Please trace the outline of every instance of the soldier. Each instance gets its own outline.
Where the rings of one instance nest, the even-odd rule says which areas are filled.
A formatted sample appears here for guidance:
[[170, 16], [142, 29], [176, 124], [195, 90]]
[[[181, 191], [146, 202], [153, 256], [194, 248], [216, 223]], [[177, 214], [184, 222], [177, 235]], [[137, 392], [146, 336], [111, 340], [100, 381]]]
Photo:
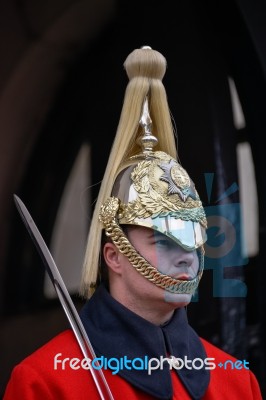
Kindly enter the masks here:
[[92, 360], [84, 360], [71, 330], [64, 331], [15, 367], [7, 387], [4, 400], [17, 399], [100, 399], [97, 386], [88, 372], [89, 368], [102, 368], [111, 393], [111, 399], [202, 399], [206, 400], [235, 399], [262, 399], [259, 386], [255, 376], [248, 368], [248, 362], [241, 362], [199, 337], [188, 322], [185, 308], [189, 303], [198, 286], [203, 274], [207, 221], [201, 201], [192, 180], [177, 160], [176, 143], [164, 86], [162, 81], [166, 68], [166, 59], [158, 52], [145, 46], [133, 51], [127, 58], [124, 65], [129, 79], [119, 124], [95, 207], [89, 233], [82, 278], [82, 293], [87, 300], [80, 315], [97, 357], [97, 364]]

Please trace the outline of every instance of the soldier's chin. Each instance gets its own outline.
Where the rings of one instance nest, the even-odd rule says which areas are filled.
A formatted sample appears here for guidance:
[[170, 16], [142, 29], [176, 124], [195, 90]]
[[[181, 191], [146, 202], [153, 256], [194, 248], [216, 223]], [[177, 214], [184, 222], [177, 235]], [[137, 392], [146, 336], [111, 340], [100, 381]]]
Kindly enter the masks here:
[[174, 303], [178, 306], [176, 307], [183, 307], [189, 304], [190, 303], [192, 298], [192, 294], [188, 294], [182, 293], [183, 294], [169, 292], [169, 291], [164, 290], [164, 298], [165, 302], [170, 303]]

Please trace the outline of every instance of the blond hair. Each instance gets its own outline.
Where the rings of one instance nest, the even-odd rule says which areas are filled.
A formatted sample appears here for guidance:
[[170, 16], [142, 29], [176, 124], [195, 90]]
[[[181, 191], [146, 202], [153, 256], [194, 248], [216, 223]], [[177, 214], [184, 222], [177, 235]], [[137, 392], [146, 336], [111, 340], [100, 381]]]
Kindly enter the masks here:
[[103, 179], [101, 185], [90, 226], [83, 268], [81, 286], [81, 294], [86, 297], [90, 296], [92, 292], [91, 288], [95, 287], [98, 275], [102, 228], [99, 218], [100, 207], [111, 194], [114, 182], [121, 166], [128, 158], [140, 152], [140, 148], [138, 144], [138, 138], [142, 134], [142, 130], [139, 124], [144, 100], [148, 95], [149, 103], [149, 109], [152, 122], [152, 131], [158, 140], [158, 144], [155, 150], [160, 150], [166, 152], [177, 160], [176, 142], [165, 90], [162, 80], [166, 70], [166, 60], [163, 55], [158, 52], [147, 47], [134, 50], [126, 59], [124, 63], [124, 67], [127, 73], [129, 80], [125, 93], [124, 100], [119, 123]]

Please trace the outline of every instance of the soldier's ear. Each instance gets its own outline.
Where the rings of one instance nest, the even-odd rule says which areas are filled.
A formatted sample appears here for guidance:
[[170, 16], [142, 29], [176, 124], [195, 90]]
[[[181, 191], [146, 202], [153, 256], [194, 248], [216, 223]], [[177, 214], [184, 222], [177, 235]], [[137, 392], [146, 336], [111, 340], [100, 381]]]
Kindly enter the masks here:
[[121, 271], [121, 267], [122, 255], [117, 248], [112, 242], [106, 242], [104, 246], [103, 251], [103, 255], [107, 266], [116, 273], [120, 273]]

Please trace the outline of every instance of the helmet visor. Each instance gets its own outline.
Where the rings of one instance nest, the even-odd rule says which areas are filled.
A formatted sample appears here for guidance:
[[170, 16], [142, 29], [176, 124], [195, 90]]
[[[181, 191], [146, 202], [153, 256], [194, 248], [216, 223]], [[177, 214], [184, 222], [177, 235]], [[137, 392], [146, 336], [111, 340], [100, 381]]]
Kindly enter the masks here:
[[167, 236], [173, 240], [187, 251], [191, 251], [196, 249], [202, 246], [207, 239], [206, 231], [199, 222], [187, 221], [182, 220], [179, 218], [175, 218], [172, 216], [156, 216], [158, 217], [140, 218], [135, 218], [134, 223], [135, 224], [151, 228]]

